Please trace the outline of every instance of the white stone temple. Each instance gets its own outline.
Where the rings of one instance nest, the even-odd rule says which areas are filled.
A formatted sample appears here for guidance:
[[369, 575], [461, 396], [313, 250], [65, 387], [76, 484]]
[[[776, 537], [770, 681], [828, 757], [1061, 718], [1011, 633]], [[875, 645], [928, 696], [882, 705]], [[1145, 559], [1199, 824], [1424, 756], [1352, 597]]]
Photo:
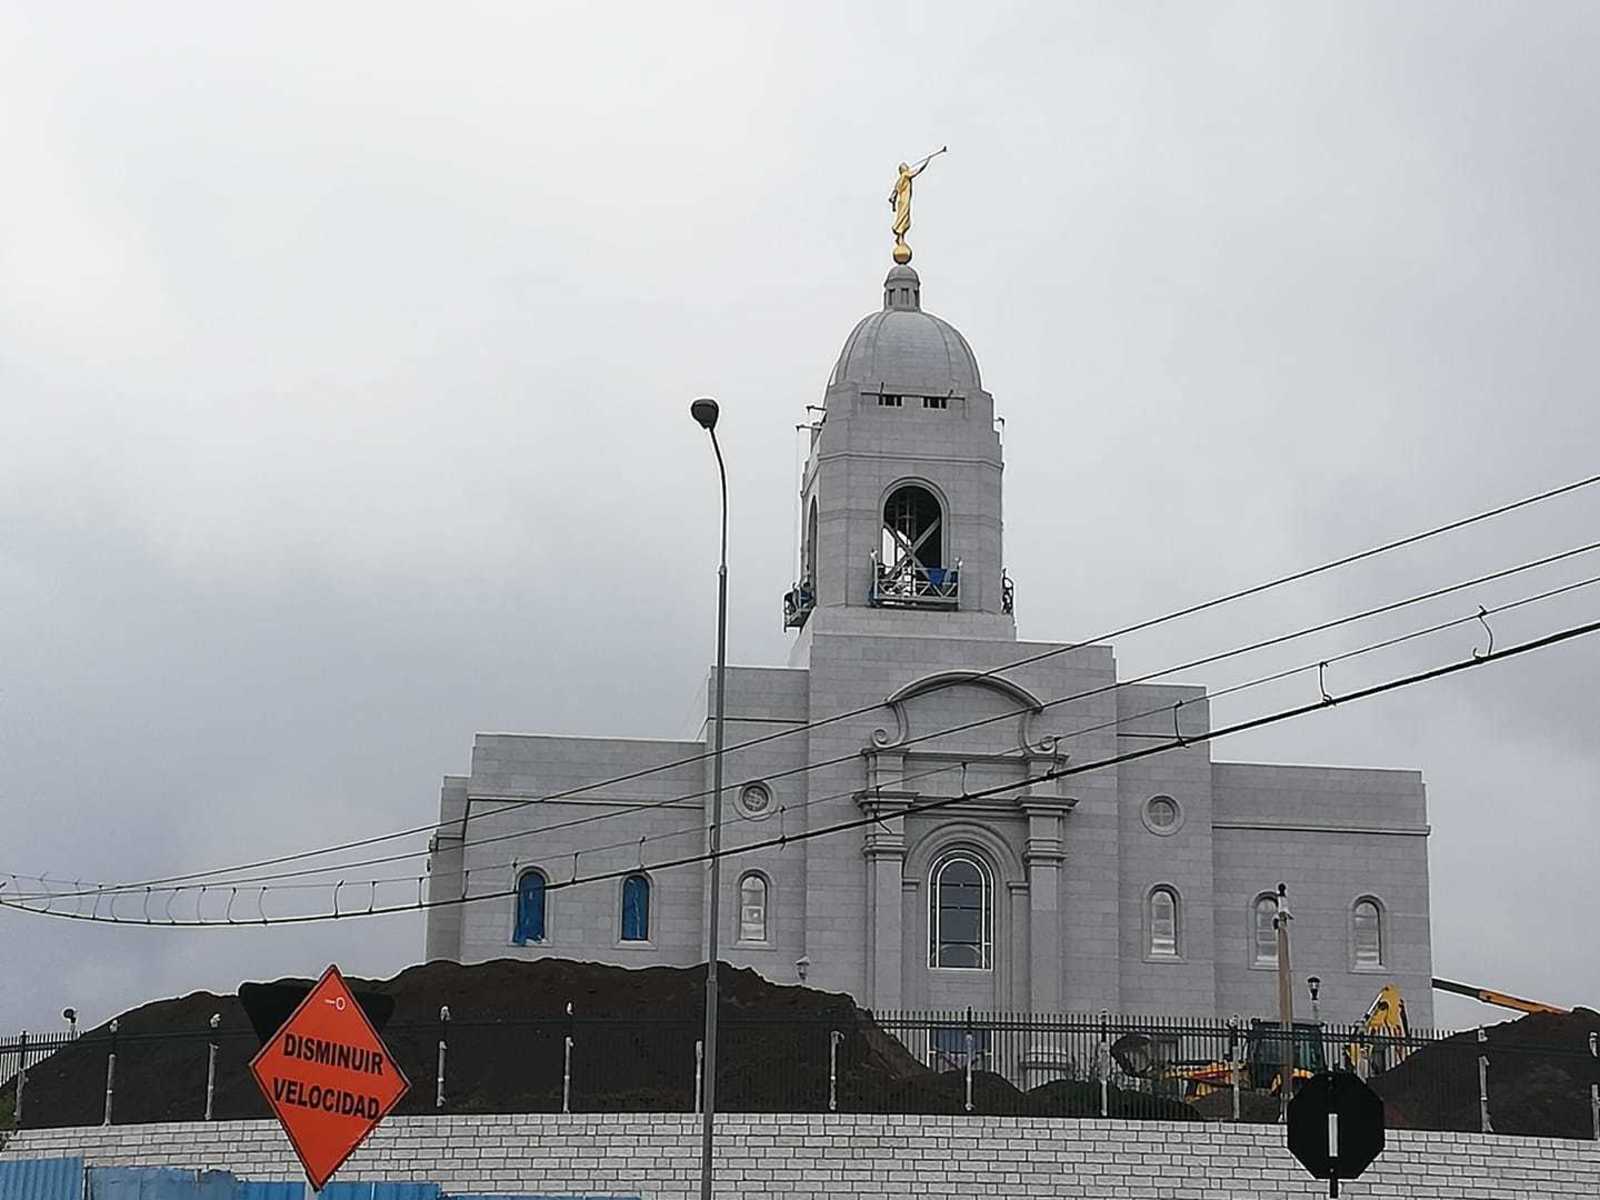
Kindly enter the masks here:
[[[1203, 1016], [1276, 1013], [1275, 886], [1289, 884], [1296, 990], [1319, 975], [1324, 1019], [1357, 1021], [1384, 982], [1401, 986], [1416, 1025], [1432, 1021], [1426, 802], [1419, 772], [1216, 762], [1208, 743], [1021, 786], [1049, 769], [1096, 762], [1209, 727], [1203, 687], [1118, 683], [1112, 646], [1018, 642], [1003, 551], [1001, 442], [975, 354], [956, 327], [924, 310], [917, 271], [896, 265], [884, 281], [882, 307], [855, 324], [828, 378], [803, 480], [804, 546], [783, 616], [795, 639], [787, 666], [727, 668], [727, 745], [785, 734], [726, 754], [724, 846], [782, 841], [722, 860], [722, 959], [777, 980], [847, 992], [870, 1008], [1133, 1012]], [[465, 962], [555, 956], [633, 966], [703, 962], [706, 866], [662, 866], [704, 851], [712, 780], [710, 720], [695, 741], [487, 734], [476, 737], [468, 774], [445, 778], [431, 864], [430, 898], [496, 897], [428, 909], [426, 955]], [[795, 835], [868, 816], [871, 824], [791, 843]], [[920, 813], [918, 806], [985, 790], [995, 794]], [[588, 785], [672, 762], [678, 765], [596, 788]]]

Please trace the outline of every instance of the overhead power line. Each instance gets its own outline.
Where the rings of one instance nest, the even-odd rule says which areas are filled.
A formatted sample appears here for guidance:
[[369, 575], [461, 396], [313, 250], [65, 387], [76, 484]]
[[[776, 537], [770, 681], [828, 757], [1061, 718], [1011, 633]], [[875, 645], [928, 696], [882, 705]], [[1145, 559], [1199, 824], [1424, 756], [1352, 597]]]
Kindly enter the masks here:
[[[1353, 553], [1100, 634], [1081, 642], [1058, 646], [980, 673], [978, 677], [990, 677], [1089, 645], [1098, 644], [1266, 592], [1523, 509], [1600, 483], [1598, 473]], [[144, 886], [231, 874], [342, 852], [434, 831], [437, 821], [423, 825], [298, 852], [264, 858], [223, 868], [157, 877], [130, 886]], [[712, 752], [708, 751], [603, 779], [562, 792], [525, 801], [529, 804], [568, 798], [708, 759]], [[875, 704], [849, 710], [724, 748], [729, 753], [868, 713], [881, 705]]]
[[[1597, 541], [1396, 600], [1133, 677], [1043, 701], [1040, 711], [1145, 683], [1176, 673], [1279, 645], [1599, 550]], [[75, 881], [75, 890], [44, 893], [58, 899], [171, 890], [170, 885], [206, 879], [219, 888], [315, 875], [324, 875], [423, 857], [433, 852], [426, 849], [264, 875], [233, 877], [243, 867], [87, 888]], [[671, 807], [710, 794], [704, 790], [637, 803], [619, 801], [619, 807], [528, 830], [465, 841], [463, 849], [629, 816], [637, 813]], [[901, 746], [917, 744], [1015, 718], [1015, 714], [1005, 711], [908, 738]], [[767, 782], [846, 763], [860, 756], [857, 750], [761, 776]], [[1596, 582], [1594, 578], [1555, 588], [1480, 612], [1486, 616], [1543, 600]], [[481, 801], [497, 806], [480, 814], [480, 819], [502, 815], [533, 803], [561, 799], [557, 797]], [[1478, 619], [1474, 614], [1443, 624], [1440, 629]], [[1080, 736], [1107, 727], [1097, 726], [1061, 736]], [[725, 790], [735, 790], [755, 780], [747, 779], [729, 784]], [[1212, 700], [1237, 689], [1229, 688], [1206, 696]], [[810, 806], [815, 800], [788, 807], [799, 810]]]
[[[1083, 764], [1063, 765], [1008, 783], [907, 805], [894, 816], [916, 815], [1007, 793], [1038, 783], [1075, 776], [1201, 744], [1287, 721], [1339, 704], [1352, 703], [1514, 657], [1600, 631], [1600, 622], [1590, 622], [1499, 650], [1476, 653], [1448, 664], [1337, 695], [1325, 694], [1321, 699], [1207, 731], [1201, 732]], [[358, 917], [388, 915], [504, 899], [516, 894], [514, 888], [471, 895], [429, 900], [420, 895], [415, 903], [341, 911], [330, 912], [269, 918], [214, 921], [131, 919], [41, 910], [7, 900], [0, 907], [61, 919], [125, 925], [165, 927], [219, 927], [303, 924]], [[777, 837], [651, 864], [650, 870], [663, 871], [838, 834], [882, 823], [883, 817], [873, 814], [790, 835], [782, 834]], [[638, 870], [633, 866], [547, 882], [547, 891], [622, 878]]]
[[[1600, 549], [1600, 542], [1595, 542], [1308, 626], [1133, 677], [1044, 701], [1041, 710], [1149, 682], [1164, 676], [1268, 648], [1518, 574]], [[85, 887], [80, 879], [73, 882], [73, 890], [43, 892], [56, 899], [173, 890], [172, 885], [204, 880], [223, 887], [332, 874], [429, 856], [432, 848], [267, 874], [239, 876], [221, 871], [118, 884]], [[523, 830], [465, 841], [462, 850], [522, 838], [534, 832], [547, 833], [670, 807], [710, 794], [702, 790], [675, 796], [639, 802], [617, 801], [618, 807], [542, 826], [537, 831]], [[917, 744], [1016, 717], [1004, 711], [910, 738], [900, 745]], [[1598, 576], [1479, 611], [1484, 617], [1550, 598], [1600, 580]], [[855, 751], [761, 776], [767, 782], [853, 761], [860, 752]], [[516, 810], [524, 804], [521, 800], [482, 801], [503, 806], [483, 813], [484, 818]], [[1103, 725], [1077, 730], [1060, 737], [1080, 737], [1107, 727]], [[833, 797], [822, 797], [785, 808], [800, 810]], [[1476, 614], [1443, 623], [1438, 629], [1478, 619]], [[1206, 694], [1208, 701], [1240, 689], [1230, 688]], [[730, 783], [725, 790], [735, 790], [755, 780], [747, 779]], [[1421, 633], [1405, 635], [1393, 641], [1404, 641]], [[656, 835], [663, 840], [676, 834]], [[1338, 661], [1341, 655], [1324, 662]]]

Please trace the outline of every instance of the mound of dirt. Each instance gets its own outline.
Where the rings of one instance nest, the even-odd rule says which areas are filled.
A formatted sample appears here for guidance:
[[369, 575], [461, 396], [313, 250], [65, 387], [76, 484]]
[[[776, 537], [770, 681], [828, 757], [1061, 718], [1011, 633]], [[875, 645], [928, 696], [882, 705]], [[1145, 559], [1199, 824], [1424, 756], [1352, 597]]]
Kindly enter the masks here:
[[[461, 965], [442, 961], [410, 968], [388, 981], [349, 980], [356, 992], [392, 996], [395, 1008], [382, 1036], [413, 1085], [397, 1113], [560, 1111], [564, 1075], [570, 1070], [570, 1105], [574, 1111], [689, 1111], [695, 1106], [696, 1044], [703, 1036], [704, 968], [624, 968], [554, 959]], [[717, 1075], [719, 1107], [732, 1111], [827, 1111], [831, 1087], [840, 1111], [959, 1114], [968, 1110], [965, 1072], [934, 1072], [845, 995], [770, 983], [750, 969], [719, 969], [721, 1016]], [[134, 1008], [117, 1018], [114, 1116], [116, 1124], [199, 1119], [204, 1113], [208, 1045], [218, 1046], [213, 1116], [217, 1119], [259, 1118], [270, 1115], [246, 1066], [260, 1044], [237, 997], [199, 992]], [[23, 1122], [29, 1128], [100, 1123], [112, 1033], [103, 1025], [30, 1068]], [[978, 1070], [971, 1078], [972, 1112], [999, 1115], [1099, 1116], [1098, 1083], [1058, 1081], [1025, 1093], [1000, 1074]], [[1110, 1088], [1110, 1116], [1199, 1120], [1196, 1110], [1175, 1099]], [[440, 1037], [446, 1041], [444, 1105], [436, 1108]], [[837, 1032], [836, 1076], [830, 1081], [830, 1048]]]
[[[1241, 1090], [1239, 1096], [1240, 1122], [1254, 1124], [1276, 1124], [1280, 1117], [1280, 1098], [1269, 1092], [1247, 1088]], [[1212, 1092], [1191, 1102], [1194, 1108], [1204, 1119], [1228, 1121], [1233, 1120], [1233, 1097], [1231, 1091], [1225, 1089]]]
[[[392, 996], [395, 1010], [381, 1034], [413, 1086], [398, 1108], [399, 1113], [559, 1111], [570, 1049], [570, 1106], [576, 1111], [689, 1111], [695, 1106], [696, 1044], [703, 1035], [704, 968], [624, 968], [554, 959], [461, 965], [442, 961], [409, 968], [390, 980], [349, 979], [356, 992]], [[834, 1088], [840, 1111], [960, 1114], [966, 1107], [965, 1073], [931, 1071], [845, 995], [770, 983], [753, 971], [724, 966], [719, 972], [721, 1011], [718, 1063], [718, 1106], [731, 1111], [827, 1111], [830, 1092], [830, 1044], [839, 1033]], [[134, 1008], [117, 1018], [114, 1120], [117, 1124], [199, 1119], [204, 1113], [208, 1045], [218, 1046], [214, 1119], [258, 1118], [270, 1115], [246, 1066], [260, 1044], [237, 997], [198, 992]], [[114, 1042], [107, 1023], [29, 1068], [23, 1124], [28, 1127], [99, 1124], [104, 1110], [107, 1059]], [[974, 1073], [972, 1112], [1025, 1115], [1099, 1115], [1098, 1085], [1060, 1083], [1025, 1094], [1000, 1074]], [[1113, 1115], [1193, 1119], [1195, 1113], [1179, 1102], [1114, 1090]], [[436, 1107], [440, 1036], [447, 1042], [443, 1107]]]
[[[1494, 1133], [1589, 1139], [1592, 1135], [1590, 1084], [1600, 1079], [1600, 1063], [1589, 1051], [1589, 1036], [1600, 1031], [1600, 1013], [1581, 1007], [1568, 1014], [1532, 1014], [1486, 1029], [1487, 1090], [1491, 1123]], [[1390, 1127], [1473, 1132], [1480, 1129], [1478, 1062], [1480, 1048], [1474, 1029], [1428, 1045], [1371, 1082], [1384, 1101]]]

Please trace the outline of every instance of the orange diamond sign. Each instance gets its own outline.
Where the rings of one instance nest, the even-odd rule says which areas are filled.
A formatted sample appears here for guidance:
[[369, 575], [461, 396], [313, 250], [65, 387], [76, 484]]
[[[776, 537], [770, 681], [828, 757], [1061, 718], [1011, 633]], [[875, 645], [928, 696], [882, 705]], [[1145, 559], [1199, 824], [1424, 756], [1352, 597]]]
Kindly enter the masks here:
[[283, 1025], [251, 1060], [250, 1068], [270, 1107], [283, 1125], [314, 1189], [319, 1190], [408, 1091], [409, 1083], [356, 1000], [336, 966], [331, 965]]

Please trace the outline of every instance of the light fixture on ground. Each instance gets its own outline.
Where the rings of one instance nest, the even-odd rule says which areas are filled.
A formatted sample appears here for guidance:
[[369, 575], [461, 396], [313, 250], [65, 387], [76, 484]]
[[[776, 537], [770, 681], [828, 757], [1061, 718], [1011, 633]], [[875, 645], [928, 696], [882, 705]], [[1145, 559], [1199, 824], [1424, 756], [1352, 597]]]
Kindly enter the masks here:
[[707, 845], [708, 861], [707, 948], [703, 1072], [701, 1200], [711, 1200], [712, 1194], [718, 1012], [718, 985], [717, 978], [720, 870], [719, 856], [722, 803], [724, 748], [724, 683], [726, 659], [727, 533], [727, 488], [725, 467], [715, 431], [720, 411], [716, 400], [704, 396], [691, 402], [691, 416], [709, 433], [718, 466], [721, 492], [721, 532], [718, 583], [718, 616], [712, 810]]

